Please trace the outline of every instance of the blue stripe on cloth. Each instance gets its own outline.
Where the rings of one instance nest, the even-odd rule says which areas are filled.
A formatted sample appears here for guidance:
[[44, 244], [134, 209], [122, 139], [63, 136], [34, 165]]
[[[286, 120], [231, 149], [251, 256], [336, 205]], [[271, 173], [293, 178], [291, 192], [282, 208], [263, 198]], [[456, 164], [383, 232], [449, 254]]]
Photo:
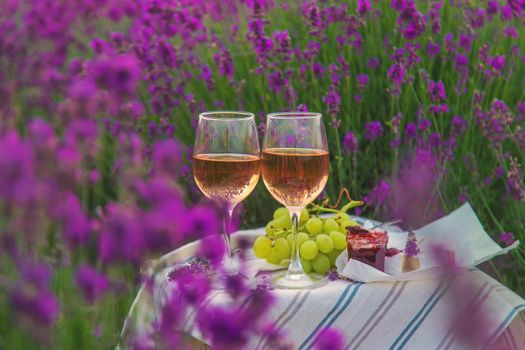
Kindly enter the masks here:
[[357, 284], [352, 283], [347, 286], [336, 303], [323, 319], [316, 327], [303, 343], [301, 344], [299, 348], [303, 348], [319, 330], [328, 319], [336, 310], [339, 306], [348, 293], [351, 287], [357, 285]]
[[[347, 308], [354, 298], [358, 291], [362, 286], [364, 284], [360, 283], [359, 282], [357, 287], [353, 289], [352, 293], [346, 301], [342, 308], [339, 309], [339, 310], [332, 318], [328, 323], [325, 328], [326, 328], [330, 327]], [[308, 347], [307, 350], [311, 349], [312, 347], [316, 342], [319, 337], [316, 337]], [[322, 330], [319, 336], [324, 332]]]
[[501, 331], [508, 327], [513, 318], [515, 317], [517, 313], [523, 310], [525, 310], [525, 304], [522, 304], [515, 306], [509, 313], [503, 321], [489, 338], [487, 342], [484, 347], [485, 348], [489, 347], [496, 339], [496, 337], [500, 335]]
[[443, 296], [448, 290], [452, 284], [453, 279], [451, 279], [448, 284], [439, 295], [432, 303], [421, 318], [419, 320], [415, 326], [405, 338], [398, 348], [398, 350], [402, 349], [420, 326], [433, 309], [437, 303]]
[[403, 337], [409, 330], [413, 324], [417, 320], [427, 307], [432, 301], [444, 285], [443, 281], [441, 281], [436, 288], [429, 298], [425, 303], [418, 313], [414, 316], [402, 332], [397, 338], [394, 342], [389, 349], [389, 350], [393, 350], [398, 343], [400, 342]]

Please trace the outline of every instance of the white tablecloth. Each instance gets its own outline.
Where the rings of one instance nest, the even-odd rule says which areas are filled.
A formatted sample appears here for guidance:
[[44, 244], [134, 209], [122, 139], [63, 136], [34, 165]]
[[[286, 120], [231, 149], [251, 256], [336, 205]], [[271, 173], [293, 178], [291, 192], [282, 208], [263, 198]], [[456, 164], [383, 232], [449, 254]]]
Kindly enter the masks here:
[[[277, 327], [285, 331], [298, 349], [311, 349], [317, 337], [325, 327], [335, 327], [345, 335], [347, 349], [459, 349], [478, 348], [480, 346], [470, 347], [464, 342], [458, 329], [469, 323], [482, 329], [474, 332], [485, 346], [501, 345], [508, 349], [525, 349], [525, 300], [486, 274], [476, 269], [472, 269], [446, 279], [367, 283], [361, 283], [337, 280], [315, 290], [274, 290], [277, 301], [271, 308], [271, 317], [276, 321]], [[134, 322], [128, 321], [126, 328], [133, 327], [143, 332], [151, 320], [157, 317], [165, 299], [175, 285], [167, 280], [167, 274], [174, 269], [170, 265], [190, 257], [196, 246], [195, 242], [163, 257], [166, 268], [156, 276], [152, 294], [145, 289], [140, 292], [132, 311]], [[223, 291], [214, 291], [205, 302], [221, 304], [231, 302]], [[251, 341], [247, 349], [264, 349], [268, 339], [258, 338]], [[262, 229], [237, 232], [233, 237], [253, 237], [263, 233]], [[193, 327], [187, 327], [186, 332], [206, 343], [206, 338]], [[475, 324], [482, 319], [484, 324]], [[186, 324], [192, 325], [191, 318]]]

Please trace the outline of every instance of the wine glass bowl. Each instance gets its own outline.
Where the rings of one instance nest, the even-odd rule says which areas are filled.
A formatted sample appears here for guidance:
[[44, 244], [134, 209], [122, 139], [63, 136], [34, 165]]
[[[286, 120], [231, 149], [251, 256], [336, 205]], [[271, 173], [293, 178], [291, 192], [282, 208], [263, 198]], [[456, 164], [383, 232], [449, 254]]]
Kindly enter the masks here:
[[277, 287], [297, 289], [316, 287], [325, 282], [321, 277], [313, 278], [304, 273], [299, 256], [299, 248], [297, 243], [298, 227], [298, 222], [301, 210], [315, 199], [322, 191], [327, 182], [329, 173], [329, 155], [325, 130], [321, 114], [306, 112], [286, 112], [268, 114], [262, 156], [262, 174], [263, 180], [268, 190], [274, 198], [289, 210], [292, 222], [292, 248], [291, 260], [286, 275], [277, 281]]
[[252, 192], [256, 185], [260, 176], [260, 150], [254, 114], [246, 112], [220, 111], [200, 113], [199, 118], [193, 153], [193, 173], [197, 185], [205, 196], [226, 206], [228, 213], [224, 221], [224, 235], [226, 247], [226, 255], [224, 265], [227, 272], [231, 274], [237, 273], [232, 261], [231, 249], [228, 228], [234, 208]]

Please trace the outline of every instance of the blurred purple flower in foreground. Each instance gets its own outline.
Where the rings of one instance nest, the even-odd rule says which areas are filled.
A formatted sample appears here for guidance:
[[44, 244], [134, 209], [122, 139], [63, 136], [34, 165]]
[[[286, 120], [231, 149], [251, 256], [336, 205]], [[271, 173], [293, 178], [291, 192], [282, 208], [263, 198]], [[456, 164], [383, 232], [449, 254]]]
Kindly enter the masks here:
[[103, 275], [97, 272], [93, 267], [86, 265], [81, 265], [77, 270], [75, 277], [75, 281], [77, 286], [83, 294], [85, 299], [90, 303], [94, 302], [102, 296], [109, 288], [109, 282], [107, 278]]
[[51, 279], [51, 272], [47, 266], [43, 264], [24, 263], [21, 269], [21, 278], [11, 291], [10, 296], [10, 301], [20, 322], [35, 338], [45, 342], [51, 334], [47, 330], [49, 327], [53, 326], [58, 317], [60, 309], [58, 301], [52, 292], [50, 287]]
[[314, 343], [314, 349], [321, 350], [342, 350], [344, 347], [344, 338], [341, 332], [335, 329], [331, 328], [324, 328], [315, 339], [313, 345]]

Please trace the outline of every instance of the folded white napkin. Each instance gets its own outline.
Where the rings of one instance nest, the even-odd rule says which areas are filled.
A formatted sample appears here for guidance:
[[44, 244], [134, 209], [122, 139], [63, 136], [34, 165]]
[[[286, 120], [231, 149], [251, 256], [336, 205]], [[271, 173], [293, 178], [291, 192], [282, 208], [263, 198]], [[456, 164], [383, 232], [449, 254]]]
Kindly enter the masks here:
[[[385, 273], [355, 259], [348, 260], [348, 255], [346, 250], [338, 257], [336, 264], [338, 273], [353, 280], [363, 282], [390, 281], [400, 281], [433, 278], [442, 274], [443, 270], [438, 261], [433, 257], [433, 246], [440, 246], [454, 252], [455, 262], [458, 267], [466, 269], [473, 267], [498, 255], [505, 254], [519, 245], [519, 240], [504, 249], [497, 245], [483, 228], [477, 216], [469, 203], [465, 203], [453, 212], [419, 229], [414, 231], [418, 240], [420, 269], [402, 274], [401, 267], [402, 253], [385, 258]], [[403, 250], [406, 242], [407, 232], [394, 228], [388, 228], [389, 241], [388, 247]]]

